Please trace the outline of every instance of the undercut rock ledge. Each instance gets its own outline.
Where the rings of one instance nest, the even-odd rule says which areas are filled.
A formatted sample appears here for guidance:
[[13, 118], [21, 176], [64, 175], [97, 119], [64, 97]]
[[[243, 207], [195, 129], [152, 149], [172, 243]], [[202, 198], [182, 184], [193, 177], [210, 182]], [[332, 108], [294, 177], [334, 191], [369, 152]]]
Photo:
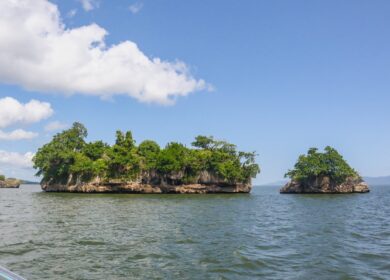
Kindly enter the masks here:
[[82, 184], [73, 185], [53, 184], [43, 184], [42, 189], [47, 192], [62, 192], [85, 193], [126, 193], [149, 194], [164, 194], [162, 193], [190, 194], [225, 193], [249, 193], [251, 190], [251, 184], [240, 184], [223, 186], [212, 184], [208, 185], [202, 184], [189, 184], [173, 186], [175, 185], [153, 185], [137, 183], [103, 184], [84, 183]]
[[330, 178], [325, 176], [326, 177], [321, 177], [315, 178], [307, 182], [300, 182], [292, 180], [283, 187], [280, 191], [280, 193], [289, 194], [301, 194], [305, 193], [320, 194], [326, 194], [359, 193], [365, 193], [369, 192], [369, 188], [368, 184], [361, 179], [356, 179], [348, 178], [344, 183], [340, 184], [335, 183], [330, 180]]

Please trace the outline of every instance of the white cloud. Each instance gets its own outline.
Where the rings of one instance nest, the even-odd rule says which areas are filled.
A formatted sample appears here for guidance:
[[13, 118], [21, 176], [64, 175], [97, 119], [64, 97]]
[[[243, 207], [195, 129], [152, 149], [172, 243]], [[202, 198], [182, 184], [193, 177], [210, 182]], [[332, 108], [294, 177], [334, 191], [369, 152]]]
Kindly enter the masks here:
[[73, 9], [69, 11], [66, 16], [69, 18], [73, 18], [77, 13], [77, 9]]
[[[53, 113], [50, 103], [37, 101], [38, 100], [32, 100], [27, 103], [23, 104], [17, 100], [11, 97], [0, 98], [0, 128], [4, 128], [11, 125], [16, 124], [26, 124], [38, 122], [51, 116]], [[0, 27], [1, 30], [1, 24]], [[0, 43], [1, 46], [1, 40]]]
[[97, 7], [98, 6], [98, 2], [94, 0], [78, 0], [80, 1], [82, 5], [84, 10], [86, 11], [90, 11]]
[[10, 132], [5, 132], [1, 130], [0, 131], [0, 140], [15, 140], [30, 139], [34, 138], [38, 136], [38, 133], [27, 131], [26, 131], [22, 129], [17, 129]]
[[0, 173], [8, 177], [12, 177], [22, 179], [27, 179], [36, 181], [38, 179], [33, 175], [35, 172], [33, 168], [32, 158], [35, 154], [31, 152], [23, 153], [11, 152], [0, 150]]
[[165, 104], [172, 103], [176, 97], [185, 96], [194, 91], [205, 89], [209, 86], [202, 80], [196, 80], [189, 72], [188, 67], [181, 61], [169, 62], [157, 58], [149, 58], [142, 52], [134, 42], [128, 41], [106, 47], [105, 38], [107, 31], [96, 24], [87, 25], [76, 28], [67, 28], [61, 20], [57, 6], [46, 0], [1, 0], [0, 5], [0, 82], [20, 85], [30, 90], [70, 94], [78, 93], [106, 98], [116, 95], [127, 95], [144, 102], [153, 102]]
[[55, 131], [65, 129], [69, 126], [68, 125], [64, 123], [62, 123], [58, 121], [54, 121], [49, 123], [45, 126], [45, 131]]
[[0, 150], [0, 165], [13, 166], [13, 167], [26, 168], [31, 168], [32, 166], [32, 159], [34, 155], [34, 153], [30, 152], [23, 154], [15, 152], [7, 152], [9, 151]]
[[143, 7], [143, 3], [139, 2], [135, 3], [131, 5], [128, 7], [130, 11], [134, 14], [138, 13]]

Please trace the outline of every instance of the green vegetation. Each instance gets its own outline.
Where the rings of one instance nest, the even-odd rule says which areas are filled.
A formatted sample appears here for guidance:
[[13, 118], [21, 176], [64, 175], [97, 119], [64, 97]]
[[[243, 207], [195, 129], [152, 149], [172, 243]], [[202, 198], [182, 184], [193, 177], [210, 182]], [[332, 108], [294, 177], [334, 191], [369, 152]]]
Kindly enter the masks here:
[[337, 183], [341, 183], [345, 181], [349, 176], [355, 178], [360, 176], [354, 169], [352, 169], [339, 153], [334, 148], [327, 146], [322, 154], [320, 151], [319, 153], [317, 148], [310, 148], [307, 155], [301, 155], [298, 160], [293, 169], [288, 171], [285, 176], [297, 181], [302, 182], [309, 181], [317, 177], [322, 176], [327, 176], [333, 181]]
[[4, 175], [0, 175], [0, 181], [5, 181], [5, 179], [6, 179]]
[[241, 152], [236, 150], [236, 146], [224, 141], [217, 141], [212, 137], [198, 136], [192, 144], [193, 148], [189, 148], [182, 144], [174, 142], [167, 144], [165, 148], [161, 148], [156, 142], [149, 140], [143, 141], [137, 146], [131, 132], [117, 131], [115, 144], [111, 146], [101, 141], [87, 143], [84, 139], [88, 136], [86, 128], [81, 123], [74, 123], [73, 127], [54, 136], [51, 142], [40, 148], [33, 159], [34, 166], [38, 171], [36, 175], [43, 177], [42, 181], [46, 183], [52, 183], [71, 184], [96, 180], [103, 182], [126, 182], [138, 180], [144, 183], [157, 184], [164, 183], [176, 185], [190, 183], [198, 183], [205, 173], [219, 182], [224, 184], [247, 183], [260, 172], [260, 168], [255, 162], [255, 152]]

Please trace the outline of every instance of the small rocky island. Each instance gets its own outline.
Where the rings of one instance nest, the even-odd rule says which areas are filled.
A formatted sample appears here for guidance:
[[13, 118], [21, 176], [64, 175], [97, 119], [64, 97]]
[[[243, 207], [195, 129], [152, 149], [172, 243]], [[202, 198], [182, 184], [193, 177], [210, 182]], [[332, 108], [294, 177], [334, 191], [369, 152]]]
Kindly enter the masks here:
[[260, 168], [255, 162], [256, 153], [237, 151], [235, 145], [206, 136], [197, 136], [192, 144], [193, 148], [189, 148], [182, 144], [173, 141], [162, 148], [155, 141], [146, 140], [137, 145], [130, 131], [125, 132], [117, 131], [115, 144], [111, 146], [101, 141], [86, 142], [87, 132], [86, 128], [80, 123], [74, 123], [73, 127], [55, 135], [51, 141], [40, 148], [33, 158], [34, 167], [38, 170], [37, 175], [42, 177], [41, 185], [43, 190], [49, 192], [117, 193], [249, 193], [251, 189], [251, 180], [260, 172]]
[[301, 155], [298, 160], [293, 169], [287, 172], [285, 176], [291, 179], [280, 191], [280, 193], [314, 193], [318, 194], [343, 193], [364, 193], [369, 192], [368, 186], [361, 177], [343, 158], [334, 148], [328, 146], [323, 153], [319, 152], [316, 148], [311, 148], [306, 155]]
[[13, 178], [5, 178], [5, 176], [4, 175], [0, 175], [0, 188], [19, 188], [21, 183], [21, 181], [17, 179]]

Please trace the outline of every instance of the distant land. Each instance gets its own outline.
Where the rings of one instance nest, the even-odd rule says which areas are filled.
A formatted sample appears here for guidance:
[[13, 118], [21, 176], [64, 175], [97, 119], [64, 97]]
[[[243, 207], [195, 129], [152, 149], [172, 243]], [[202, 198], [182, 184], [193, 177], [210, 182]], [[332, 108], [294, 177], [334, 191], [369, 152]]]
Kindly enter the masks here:
[[21, 184], [39, 184], [41, 183], [33, 181], [25, 180], [20, 180], [21, 182]]
[[[376, 185], [386, 185], [390, 186], [390, 176], [372, 177], [366, 176], [368, 177], [363, 177], [364, 181], [369, 185], [375, 186]], [[262, 184], [259, 185], [262, 186], [283, 186], [289, 181], [285, 179], [284, 179], [276, 181]]]
[[282, 179], [280, 180], [267, 183], [260, 184], [259, 186], [284, 186], [287, 182], [288, 184], [288, 180], [286, 179]]

